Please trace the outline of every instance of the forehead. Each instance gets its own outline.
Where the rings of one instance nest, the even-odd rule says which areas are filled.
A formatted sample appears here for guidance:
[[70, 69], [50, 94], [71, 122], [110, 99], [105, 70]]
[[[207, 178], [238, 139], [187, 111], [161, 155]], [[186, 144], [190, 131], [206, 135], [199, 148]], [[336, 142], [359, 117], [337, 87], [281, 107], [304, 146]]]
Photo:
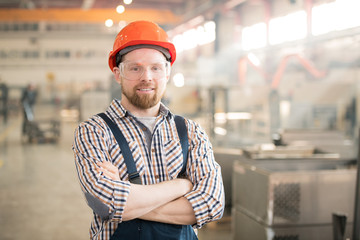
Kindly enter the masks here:
[[132, 51], [126, 54], [123, 59], [125, 61], [144, 62], [151, 62], [162, 61], [166, 60], [165, 56], [159, 51], [154, 49], [145, 48], [141, 48]]

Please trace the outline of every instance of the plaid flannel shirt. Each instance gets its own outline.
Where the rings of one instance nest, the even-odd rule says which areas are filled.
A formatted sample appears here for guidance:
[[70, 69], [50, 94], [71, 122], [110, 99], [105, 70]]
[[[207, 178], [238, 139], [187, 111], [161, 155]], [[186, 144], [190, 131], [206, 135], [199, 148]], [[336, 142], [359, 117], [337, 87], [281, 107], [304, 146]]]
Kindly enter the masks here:
[[[81, 123], [75, 131], [75, 136], [73, 148], [78, 176], [82, 190], [93, 195], [109, 208], [114, 214], [110, 221], [104, 221], [95, 213], [90, 229], [90, 235], [92, 239], [109, 239], [121, 221], [124, 209], [130, 189], [130, 185], [126, 167], [119, 147], [110, 129], [101, 118], [96, 115], [88, 120]], [[174, 116], [163, 104], [160, 108], [160, 113], [157, 117], [151, 141], [151, 150], [146, 143], [144, 131], [149, 130], [139, 126], [132, 115], [127, 112], [115, 98], [105, 113], [112, 119], [121, 130], [128, 143], [143, 184], [154, 184], [176, 178], [182, 169], [183, 159], [182, 151], [174, 120]], [[220, 165], [215, 162], [212, 147], [207, 135], [201, 127], [193, 121], [186, 119], [189, 141], [189, 152], [186, 173], [193, 184], [193, 190], [185, 195], [193, 207], [197, 222], [194, 227], [199, 228], [208, 222], [221, 218], [224, 210], [224, 193]], [[100, 161], [108, 161], [118, 167], [121, 181], [115, 181], [107, 177], [97, 170], [96, 163]]]

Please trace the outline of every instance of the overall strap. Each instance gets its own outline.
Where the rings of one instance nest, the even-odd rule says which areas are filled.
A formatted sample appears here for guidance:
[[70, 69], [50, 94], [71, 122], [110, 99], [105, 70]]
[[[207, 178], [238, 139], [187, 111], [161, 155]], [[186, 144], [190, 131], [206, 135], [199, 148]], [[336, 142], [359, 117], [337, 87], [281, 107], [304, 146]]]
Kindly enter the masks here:
[[188, 137], [187, 128], [185, 123], [185, 119], [181, 116], [177, 115], [175, 115], [175, 118], [174, 118], [177, 130], [181, 145], [182, 149], [183, 157], [183, 164], [182, 169], [179, 175], [180, 177], [185, 175], [186, 171], [187, 160], [188, 156], [188, 146], [189, 148]]
[[[130, 182], [136, 184], [141, 184], [140, 176], [136, 168], [135, 162], [132, 155], [131, 151], [126, 140], [121, 131], [111, 119], [104, 113], [99, 113], [98, 116], [102, 118], [107, 124], [111, 130], [122, 152], [129, 176]], [[181, 145], [183, 156], [183, 164], [181, 172], [180, 171], [179, 176], [184, 176], [186, 172], [187, 159], [188, 155], [188, 146], [189, 148], [187, 129], [184, 118], [176, 114], [174, 118]]]
[[136, 168], [135, 162], [128, 144], [125, 138], [120, 130], [110, 118], [104, 113], [99, 113], [98, 116], [100, 116], [107, 124], [111, 130], [117, 142], [120, 147], [127, 169], [127, 171], [129, 175], [129, 181], [132, 183], [137, 184], [141, 184], [141, 181], [140, 176]]

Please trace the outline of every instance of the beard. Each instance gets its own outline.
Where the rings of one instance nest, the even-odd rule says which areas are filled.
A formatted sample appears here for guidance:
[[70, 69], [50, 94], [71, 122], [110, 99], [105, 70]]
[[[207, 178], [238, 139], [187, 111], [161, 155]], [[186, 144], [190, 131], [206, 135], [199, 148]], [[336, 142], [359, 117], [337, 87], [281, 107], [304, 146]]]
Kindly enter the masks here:
[[143, 109], [147, 109], [152, 107], [159, 103], [164, 94], [164, 93], [160, 94], [157, 87], [154, 88], [154, 94], [150, 95], [151, 94], [140, 94], [142, 95], [137, 94], [137, 89], [141, 88], [145, 88], [152, 87], [152, 86], [145, 84], [141, 84], [137, 86], [136, 86], [132, 89], [133, 90], [124, 88], [123, 84], [121, 82], [121, 90], [123, 95], [128, 99], [131, 104], [138, 108]]

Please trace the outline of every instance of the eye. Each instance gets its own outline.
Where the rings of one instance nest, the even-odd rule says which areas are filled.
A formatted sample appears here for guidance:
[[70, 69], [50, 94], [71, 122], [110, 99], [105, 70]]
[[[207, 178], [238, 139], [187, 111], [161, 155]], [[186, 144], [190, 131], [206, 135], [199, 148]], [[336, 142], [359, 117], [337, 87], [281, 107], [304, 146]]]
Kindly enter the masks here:
[[139, 72], [143, 69], [142, 68], [140, 65], [132, 64], [133, 65], [129, 65], [127, 69], [128, 71], [135, 72]]
[[157, 72], [159, 72], [164, 71], [165, 67], [165, 65], [161, 63], [156, 64], [152, 65], [152, 71]]

